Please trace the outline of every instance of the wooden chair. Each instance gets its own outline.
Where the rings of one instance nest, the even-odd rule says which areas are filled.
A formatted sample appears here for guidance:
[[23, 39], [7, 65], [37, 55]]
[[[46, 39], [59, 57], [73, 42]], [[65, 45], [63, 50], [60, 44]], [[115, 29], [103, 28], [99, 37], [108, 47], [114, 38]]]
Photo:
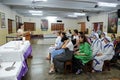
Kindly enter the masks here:
[[65, 62], [64, 65], [64, 72], [66, 75], [67, 72], [71, 73], [72, 71], [72, 60], [69, 60]]
[[105, 71], [107, 69], [109, 72], [110, 70], [110, 60], [105, 60], [104, 63], [103, 67], [103, 71]]
[[82, 67], [84, 68], [82, 68], [85, 73], [88, 72], [92, 72], [92, 68], [93, 60], [91, 60]]

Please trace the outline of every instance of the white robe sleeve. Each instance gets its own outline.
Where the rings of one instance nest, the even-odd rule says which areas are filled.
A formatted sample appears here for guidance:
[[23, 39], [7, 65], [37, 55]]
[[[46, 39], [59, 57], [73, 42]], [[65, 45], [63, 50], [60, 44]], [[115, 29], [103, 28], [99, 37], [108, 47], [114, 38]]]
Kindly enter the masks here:
[[111, 46], [107, 49], [108, 50], [103, 53], [106, 55], [114, 55], [114, 50], [112, 46]]
[[94, 56], [102, 51], [102, 45], [100, 41], [98, 41], [94, 44], [93, 49], [93, 56]]

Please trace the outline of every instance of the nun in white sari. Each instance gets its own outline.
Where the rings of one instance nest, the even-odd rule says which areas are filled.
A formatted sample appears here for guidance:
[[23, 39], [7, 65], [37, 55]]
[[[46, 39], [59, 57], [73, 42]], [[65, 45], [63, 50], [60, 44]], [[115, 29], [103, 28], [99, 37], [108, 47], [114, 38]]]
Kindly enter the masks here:
[[98, 52], [100, 53], [96, 55], [93, 60], [93, 73], [95, 71], [99, 72], [102, 71], [103, 65], [105, 60], [111, 60], [114, 54], [114, 48], [113, 43], [109, 42], [111, 41], [111, 38], [109, 37], [105, 37], [104, 39], [105, 45], [101, 52]]
[[101, 35], [101, 36], [102, 48], [105, 46], [104, 38], [107, 37], [107, 32], [103, 32]]
[[107, 37], [107, 32], [103, 32], [101, 35], [101, 41], [104, 42], [104, 38]]
[[94, 58], [97, 54], [97, 53], [101, 51], [102, 49], [102, 43], [100, 39], [99, 38], [98, 34], [96, 33], [94, 33], [93, 36], [93, 41], [91, 47], [93, 52], [92, 55]]

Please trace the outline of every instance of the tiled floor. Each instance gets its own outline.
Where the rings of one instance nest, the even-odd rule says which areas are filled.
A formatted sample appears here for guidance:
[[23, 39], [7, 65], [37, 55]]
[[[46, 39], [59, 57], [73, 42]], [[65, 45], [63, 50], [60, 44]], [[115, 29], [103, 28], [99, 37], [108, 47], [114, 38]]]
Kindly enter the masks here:
[[[58, 74], [58, 73], [50, 75], [48, 74], [50, 63], [49, 65], [49, 61], [45, 60], [45, 58], [47, 55], [49, 46], [51, 45], [49, 44], [44, 44], [46, 43], [50, 43], [48, 42], [49, 40], [49, 39], [47, 40], [42, 42], [39, 42], [42, 40], [34, 40], [32, 46], [33, 50], [32, 55], [33, 53], [33, 59], [29, 60], [28, 59], [29, 65], [29, 70], [27, 74], [26, 75], [23, 80], [120, 80], [120, 70], [116, 69], [117, 68], [112, 68], [111, 71], [107, 71], [99, 73], [86, 73], [88, 74], [83, 73], [79, 75], [71, 74], [65, 74], [67, 75], [62, 74]], [[52, 42], [54, 41], [54, 40], [50, 42], [53, 44]]]

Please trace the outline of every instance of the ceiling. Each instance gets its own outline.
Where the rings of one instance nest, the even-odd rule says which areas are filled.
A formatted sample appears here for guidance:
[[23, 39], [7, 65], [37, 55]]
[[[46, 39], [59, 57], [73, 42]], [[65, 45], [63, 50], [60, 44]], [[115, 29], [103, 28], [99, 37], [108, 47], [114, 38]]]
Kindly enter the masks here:
[[[50, 16], [54, 16], [67, 18], [69, 14], [70, 15], [71, 15], [76, 12], [81, 13], [81, 12], [84, 13], [82, 12], [86, 13], [87, 16], [94, 14], [97, 14], [101, 12], [107, 12], [115, 10], [120, 9], [120, 0], [48, 0], [45, 2], [41, 1], [37, 2], [35, 2], [31, 0], [0, 0], [1, 4], [2, 2], [3, 4], [8, 6], [15, 11], [20, 14], [24, 16], [31, 16], [29, 17], [34, 16], [30, 14], [32, 13], [29, 13], [29, 10], [39, 10], [43, 12], [43, 16], [42, 14], [43, 17]], [[97, 2], [105, 2], [114, 3], [118, 3], [118, 6], [114, 8], [108, 7], [110, 8], [106, 7], [99, 7], [97, 6]]]

